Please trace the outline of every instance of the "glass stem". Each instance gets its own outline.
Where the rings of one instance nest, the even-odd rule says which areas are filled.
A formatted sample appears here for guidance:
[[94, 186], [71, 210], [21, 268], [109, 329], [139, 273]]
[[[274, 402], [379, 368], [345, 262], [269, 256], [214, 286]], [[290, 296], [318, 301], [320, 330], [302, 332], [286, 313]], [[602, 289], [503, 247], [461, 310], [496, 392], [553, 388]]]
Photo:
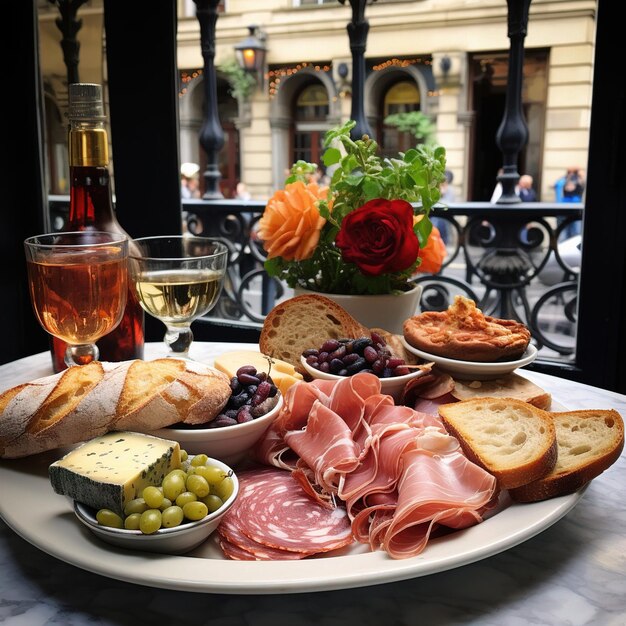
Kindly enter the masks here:
[[169, 348], [172, 356], [185, 356], [188, 352], [193, 340], [193, 335], [190, 326], [167, 326], [167, 330], [164, 337], [164, 342]]

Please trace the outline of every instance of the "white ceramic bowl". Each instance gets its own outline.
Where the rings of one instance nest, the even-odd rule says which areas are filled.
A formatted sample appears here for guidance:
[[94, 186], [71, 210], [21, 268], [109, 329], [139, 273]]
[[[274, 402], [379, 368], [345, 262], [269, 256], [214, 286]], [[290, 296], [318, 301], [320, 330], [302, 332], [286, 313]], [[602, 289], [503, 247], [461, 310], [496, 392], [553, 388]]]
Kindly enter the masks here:
[[230, 473], [234, 484], [233, 493], [216, 512], [210, 513], [201, 520], [184, 523], [177, 527], [163, 528], [152, 534], [144, 534], [139, 530], [118, 529], [100, 525], [96, 518], [97, 510], [78, 502], [74, 502], [74, 511], [79, 520], [92, 532], [102, 540], [110, 544], [127, 549], [168, 554], [183, 554], [192, 550], [204, 542], [217, 527], [225, 514], [235, 501], [239, 491], [239, 483], [236, 475], [229, 466], [216, 459], [209, 458], [209, 462]]
[[[417, 369], [406, 375], [386, 378], [380, 378], [381, 384], [381, 393], [392, 396], [396, 401], [399, 400], [405, 385], [412, 380], [424, 374], [423, 370]], [[306, 357], [301, 357], [301, 361], [302, 365], [311, 376], [316, 379], [329, 380], [335, 381], [344, 379], [347, 377], [322, 372], [310, 366], [306, 361]]]
[[167, 427], [152, 432], [149, 434], [179, 442], [180, 446], [190, 454], [198, 454], [203, 453], [210, 457], [218, 459], [229, 465], [234, 465], [243, 460], [250, 449], [262, 436], [276, 418], [283, 404], [282, 395], [279, 391], [279, 401], [274, 408], [264, 415], [249, 422], [216, 428], [201, 428], [196, 426], [187, 428], [173, 427]]
[[519, 368], [532, 362], [537, 357], [537, 349], [531, 343], [520, 359], [512, 361], [492, 362], [480, 362], [456, 360], [427, 353], [412, 346], [402, 337], [401, 340], [406, 349], [413, 354], [429, 362], [434, 362], [437, 367], [455, 377], [466, 380], [487, 380], [508, 374]]

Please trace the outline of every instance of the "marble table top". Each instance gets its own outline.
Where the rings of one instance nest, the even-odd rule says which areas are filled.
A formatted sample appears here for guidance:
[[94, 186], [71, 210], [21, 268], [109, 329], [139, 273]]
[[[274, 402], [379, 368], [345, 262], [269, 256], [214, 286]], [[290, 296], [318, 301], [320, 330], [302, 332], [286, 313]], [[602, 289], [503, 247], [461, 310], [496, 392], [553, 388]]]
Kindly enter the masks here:
[[[626, 501], [623, 484], [626, 473], [626, 452], [616, 463], [591, 483], [578, 503], [567, 515], [539, 534], [508, 550], [468, 565], [433, 574], [390, 583], [331, 591], [260, 595], [212, 594], [172, 590], [129, 583], [95, 574], [57, 559], [27, 542], [0, 520], [0, 622], [11, 626], [49, 624], [88, 625], [113, 625], [133, 623], [255, 625], [275, 624], [314, 625], [357, 624], [361, 626], [413, 624], [473, 624], [489, 626], [516, 625], [626, 626]], [[614, 408], [626, 417], [626, 396], [526, 370], [522, 373], [551, 393], [554, 399], [568, 408]], [[0, 390], [52, 373], [48, 352], [0, 366]], [[207, 361], [225, 350], [254, 346], [199, 342], [193, 345], [191, 357]], [[160, 344], [146, 345], [146, 359], [160, 356], [164, 350]], [[221, 576], [218, 567], [211, 575]], [[0, 482], [0, 499], [4, 488]]]

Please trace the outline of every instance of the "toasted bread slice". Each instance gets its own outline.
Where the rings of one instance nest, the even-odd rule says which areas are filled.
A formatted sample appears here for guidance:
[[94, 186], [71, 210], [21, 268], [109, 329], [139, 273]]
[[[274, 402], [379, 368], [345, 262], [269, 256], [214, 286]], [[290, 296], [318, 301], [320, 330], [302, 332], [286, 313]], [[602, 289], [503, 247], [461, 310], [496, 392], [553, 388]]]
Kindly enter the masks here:
[[479, 397], [494, 397], [503, 398], [508, 397], [524, 401], [544, 410], [549, 410], [552, 402], [551, 394], [524, 377], [516, 373], [512, 373], [496, 379], [480, 381], [481, 380], [467, 381], [455, 380], [454, 388], [451, 393], [457, 400], [464, 400]]
[[370, 332], [338, 304], [326, 297], [314, 294], [304, 294], [287, 300], [275, 306], [266, 317], [260, 335], [259, 346], [262, 353], [289, 363], [300, 373], [304, 374], [300, 359], [302, 352], [311, 348], [318, 348], [328, 339], [370, 337]]
[[551, 471], [556, 464], [557, 454], [556, 432], [551, 414], [523, 401], [509, 398], [496, 398], [484, 397], [441, 405], [438, 411], [448, 431], [458, 439], [467, 457], [494, 475], [501, 489], [512, 489], [536, 480]]
[[624, 423], [619, 413], [614, 410], [579, 410], [575, 411], [552, 413], [557, 435], [558, 457], [556, 465], [551, 472], [539, 479], [510, 491], [511, 498], [520, 502], [532, 502], [573, 493], [611, 466], [619, 458], [624, 446]]

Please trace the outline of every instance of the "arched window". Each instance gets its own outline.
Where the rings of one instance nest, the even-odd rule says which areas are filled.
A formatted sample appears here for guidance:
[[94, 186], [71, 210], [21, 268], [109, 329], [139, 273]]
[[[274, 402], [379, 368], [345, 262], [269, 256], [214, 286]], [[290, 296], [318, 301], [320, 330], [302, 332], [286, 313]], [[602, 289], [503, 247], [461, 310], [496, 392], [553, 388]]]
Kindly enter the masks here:
[[329, 102], [327, 90], [321, 83], [315, 82], [305, 86], [295, 97], [293, 118], [294, 122], [292, 134], [292, 162], [303, 160], [307, 162], [321, 164], [322, 144], [325, 132], [328, 127], [327, 118], [329, 111]]
[[420, 110], [420, 93], [416, 83], [411, 80], [401, 80], [392, 84], [390, 88], [384, 94], [383, 99], [381, 127], [378, 135], [381, 139], [382, 153], [386, 156], [396, 155], [400, 151], [404, 152], [415, 146], [416, 140], [410, 132], [401, 132], [395, 127], [386, 125], [384, 121], [388, 115]]

